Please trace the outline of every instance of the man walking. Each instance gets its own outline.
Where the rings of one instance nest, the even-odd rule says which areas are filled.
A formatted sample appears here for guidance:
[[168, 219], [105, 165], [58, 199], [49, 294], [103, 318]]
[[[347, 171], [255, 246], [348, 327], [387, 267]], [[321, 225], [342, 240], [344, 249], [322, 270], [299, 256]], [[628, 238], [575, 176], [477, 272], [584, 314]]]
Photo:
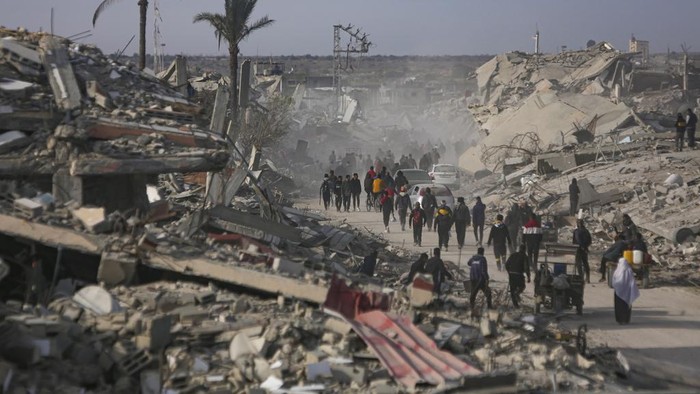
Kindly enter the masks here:
[[523, 234], [523, 241], [527, 248], [527, 253], [530, 260], [531, 268], [533, 271], [537, 271], [538, 258], [540, 246], [543, 235], [540, 221], [535, 213], [531, 213], [530, 218], [524, 225], [522, 230]]
[[454, 211], [454, 225], [457, 237], [458, 249], [462, 249], [464, 245], [466, 229], [469, 224], [470, 224], [471, 220], [469, 209], [466, 205], [463, 197], [458, 197], [458, 204]]
[[343, 200], [342, 199], [343, 193], [342, 189], [343, 187], [342, 176], [338, 175], [336, 179], [334, 186], [334, 191], [335, 205], [337, 209], [338, 212], [342, 211], [341, 210]]
[[342, 185], [343, 203], [344, 211], [348, 213], [350, 209], [350, 205], [352, 196], [351, 181], [350, 175], [346, 175], [345, 181], [344, 181]]
[[695, 135], [696, 127], [698, 119], [696, 115], [691, 108], [688, 108], [686, 118], [686, 132], [688, 140], [688, 147], [691, 149], [695, 149]]
[[520, 295], [525, 289], [525, 276], [527, 276], [527, 281], [529, 284], [531, 279], [527, 253], [525, 253], [525, 245], [520, 245], [519, 249], [516, 253], [511, 254], [505, 264], [505, 268], [509, 275], [509, 282], [510, 292], [513, 303], [516, 308], [519, 308]]
[[329, 206], [331, 197], [331, 186], [328, 174], [324, 174], [324, 179], [321, 185], [320, 190], [320, 195], [323, 199], [324, 209], [327, 210]]
[[448, 250], [449, 234], [451, 228], [453, 223], [452, 212], [450, 208], [446, 205], [446, 201], [442, 199], [441, 205], [438, 210], [437, 215], [435, 219], [434, 229], [436, 229], [438, 233], [438, 246], [440, 249], [443, 245], [446, 251]]
[[411, 211], [409, 223], [409, 228], [413, 227], [413, 233], [414, 245], [421, 246], [422, 240], [422, 229], [426, 223], [426, 215], [424, 211], [421, 207], [420, 203], [416, 202], [413, 210]]
[[406, 219], [407, 214], [408, 210], [411, 206], [410, 196], [406, 192], [406, 187], [402, 185], [399, 195], [396, 200], [395, 206], [397, 210], [399, 215], [399, 219], [401, 227], [401, 231], [405, 231]]
[[588, 258], [588, 250], [593, 241], [590, 232], [585, 227], [583, 220], [577, 220], [577, 227], [573, 232], [573, 244], [578, 245], [575, 260], [578, 274], [583, 277], [585, 272], [585, 277], [586, 283], [590, 283], [590, 270]]
[[484, 255], [484, 247], [478, 247], [477, 254], [470, 258], [467, 263], [470, 268], [470, 282], [471, 286], [470, 299], [470, 304], [473, 315], [475, 311], [475, 303], [478, 292], [481, 291], [486, 298], [488, 308], [493, 309], [492, 303], [491, 292], [488, 285], [489, 279], [487, 261]]
[[438, 206], [436, 198], [431, 192], [431, 190], [429, 187], [425, 189], [425, 194], [422, 200], [422, 207], [424, 211], [426, 216], [426, 220], [428, 231], [430, 231], [433, 227], [433, 222], [435, 211]]
[[572, 178], [571, 184], [569, 186], [570, 208], [570, 216], [575, 216], [578, 210], [578, 206], [580, 190], [579, 189], [576, 178]]
[[479, 246], [481, 246], [483, 242], [483, 236], [485, 221], [485, 210], [486, 206], [482, 202], [480, 197], [476, 197], [476, 202], [472, 209], [472, 213], [473, 227], [476, 244]]
[[351, 182], [351, 190], [353, 210], [358, 211], [361, 209], [360, 204], [360, 196], [362, 192], [362, 184], [359, 178], [358, 173], [354, 173]]
[[501, 271], [501, 264], [504, 263], [507, 255], [507, 244], [511, 244], [511, 239], [508, 231], [506, 227], [503, 223], [503, 216], [499, 213], [496, 217], [496, 221], [491, 229], [487, 243], [490, 247], [493, 241], [493, 248], [498, 270]]

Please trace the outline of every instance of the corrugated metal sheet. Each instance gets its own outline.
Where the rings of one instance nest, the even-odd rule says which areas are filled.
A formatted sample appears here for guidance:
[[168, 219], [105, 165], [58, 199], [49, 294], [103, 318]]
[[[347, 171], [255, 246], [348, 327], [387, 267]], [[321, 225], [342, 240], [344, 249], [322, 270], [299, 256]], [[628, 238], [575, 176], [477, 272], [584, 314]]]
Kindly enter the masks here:
[[397, 316], [380, 311], [371, 311], [357, 316], [350, 322], [356, 332], [372, 350], [393, 378], [406, 387], [413, 390], [418, 383], [426, 383], [438, 386], [443, 386], [449, 382], [458, 382], [465, 376], [482, 374], [480, 370], [466, 363], [449, 353], [439, 350], [436, 344], [407, 318]]

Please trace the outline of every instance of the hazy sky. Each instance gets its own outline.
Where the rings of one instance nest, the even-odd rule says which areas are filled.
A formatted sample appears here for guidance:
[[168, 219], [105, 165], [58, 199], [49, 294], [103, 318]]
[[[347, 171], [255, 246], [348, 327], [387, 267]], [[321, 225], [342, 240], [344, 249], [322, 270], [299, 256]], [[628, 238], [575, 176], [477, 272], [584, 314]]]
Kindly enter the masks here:
[[[424, 55], [492, 54], [512, 50], [532, 51], [535, 26], [539, 26], [542, 51], [551, 52], [566, 44], [570, 49], [582, 48], [589, 39], [610, 41], [617, 49], [626, 49], [630, 35], [634, 33], [638, 39], [649, 40], [652, 52], [665, 52], [667, 47], [677, 51], [684, 41], [695, 51], [700, 50], [700, 0], [259, 0], [254, 20], [266, 14], [276, 21], [272, 26], [255, 33], [242, 46], [243, 55], [330, 55], [332, 48], [332, 25], [352, 23], [368, 33], [374, 45], [369, 54]], [[100, 0], [0, 0], [0, 25], [12, 28], [22, 26], [32, 30], [50, 30], [50, 8], [55, 10], [54, 28], [56, 34], [66, 36], [90, 29], [92, 15]], [[160, 4], [162, 21], [161, 28], [166, 54], [225, 54], [225, 47], [219, 50], [211, 28], [206, 23], [192, 24], [192, 16], [201, 11], [223, 12], [223, 0], [157, 0]], [[98, 22], [92, 36], [82, 41], [96, 44], [109, 54], [122, 47], [138, 29], [138, 0], [123, 0], [109, 7]], [[147, 33], [147, 51], [153, 52], [153, 0], [150, 0]], [[127, 53], [136, 53], [137, 43], [135, 39]]]

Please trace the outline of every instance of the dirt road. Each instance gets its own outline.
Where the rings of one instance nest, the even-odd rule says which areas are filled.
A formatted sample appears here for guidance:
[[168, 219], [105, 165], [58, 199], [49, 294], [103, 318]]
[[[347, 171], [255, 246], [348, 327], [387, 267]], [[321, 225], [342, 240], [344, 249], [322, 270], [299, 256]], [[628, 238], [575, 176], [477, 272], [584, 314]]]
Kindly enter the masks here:
[[[587, 285], [585, 291], [583, 316], [577, 316], [573, 311], [562, 318], [562, 322], [567, 328], [575, 329], [582, 324], [587, 324], [589, 329], [588, 339], [590, 344], [604, 344], [621, 350], [629, 357], [639, 354], [648, 358], [667, 362], [696, 370], [700, 374], [700, 296], [682, 287], [667, 287], [642, 289], [640, 298], [634, 303], [631, 324], [622, 326], [615, 322], [613, 311], [613, 291], [604, 283], [596, 283], [599, 277], [598, 273], [592, 273], [592, 285]], [[376, 233], [380, 233], [394, 245], [418, 252], [428, 252], [437, 246], [437, 234], [433, 232], [423, 232], [423, 243], [421, 248], [413, 246], [412, 234], [408, 228], [403, 233], [398, 222], [391, 222], [389, 234], [383, 233], [383, 225], [380, 213], [369, 212], [358, 212], [340, 213], [330, 209], [324, 212], [330, 219], [346, 219], [348, 223], [360, 228], [366, 227]], [[476, 253], [475, 242], [471, 226], [467, 230], [467, 245], [463, 248], [460, 260], [454, 236], [450, 241], [449, 252], [443, 252], [443, 259], [458, 263], [464, 268], [470, 256]], [[491, 285], [504, 287], [508, 284], [506, 274], [496, 270], [493, 252], [487, 248], [486, 253], [492, 278]], [[323, 207], [318, 205], [318, 201], [306, 200], [299, 205], [310, 209], [323, 211]], [[533, 295], [533, 285], [529, 283], [525, 294]], [[488, 238], [488, 228], [484, 236]]]

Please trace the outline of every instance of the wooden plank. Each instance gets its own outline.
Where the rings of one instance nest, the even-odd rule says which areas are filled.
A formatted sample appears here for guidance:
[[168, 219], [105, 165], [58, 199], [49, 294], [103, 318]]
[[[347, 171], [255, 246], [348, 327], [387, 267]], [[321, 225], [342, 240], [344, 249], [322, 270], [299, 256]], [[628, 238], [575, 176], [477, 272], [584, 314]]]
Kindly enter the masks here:
[[71, 110], [80, 107], [82, 96], [70, 62], [67, 50], [60, 40], [52, 36], [46, 35], [40, 39], [40, 54], [45, 71], [50, 83], [54, 96], [55, 101], [59, 108], [66, 110]]
[[272, 294], [279, 294], [320, 304], [325, 301], [328, 288], [291, 278], [244, 268], [236, 265], [202, 258], [188, 259], [179, 259], [172, 256], [150, 253], [143, 259], [143, 263], [151, 267], [200, 277], [210, 278]]
[[53, 247], [61, 246], [68, 249], [73, 249], [81, 252], [100, 255], [103, 251], [104, 245], [100, 238], [92, 235], [82, 233], [69, 229], [37, 223], [7, 215], [0, 214], [0, 232], [12, 236], [30, 240]]
[[201, 172], [221, 170], [226, 164], [228, 159], [228, 154], [222, 151], [213, 152], [193, 157], [171, 156], [144, 158], [130, 158], [124, 159], [101, 156], [79, 157], [71, 162], [70, 175], [75, 176], [118, 174], [159, 174], [181, 172]]

